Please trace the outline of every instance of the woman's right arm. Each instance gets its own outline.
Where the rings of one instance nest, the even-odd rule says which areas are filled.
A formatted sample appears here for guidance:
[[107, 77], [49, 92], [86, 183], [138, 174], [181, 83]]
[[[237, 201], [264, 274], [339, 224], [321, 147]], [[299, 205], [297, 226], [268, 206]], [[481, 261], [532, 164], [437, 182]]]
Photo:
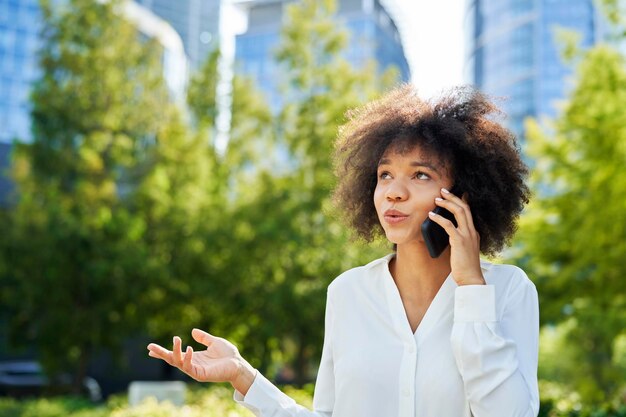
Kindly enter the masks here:
[[[323, 350], [316, 380], [312, 411], [298, 404], [270, 382], [261, 374], [257, 372], [253, 383], [245, 394], [233, 384], [236, 390], [234, 397], [236, 401], [252, 411], [257, 417], [330, 417], [334, 408], [335, 396], [335, 380], [331, 339], [332, 341], [332, 331], [333, 313], [331, 297], [327, 296], [327, 301], [325, 319], [325, 332]], [[250, 375], [247, 371], [243, 371], [245, 382]], [[243, 389], [247, 388], [244, 382]]]
[[174, 337], [172, 352], [154, 343], [148, 344], [149, 356], [161, 359], [200, 382], [230, 382], [236, 391], [234, 397], [236, 401], [252, 411], [257, 417], [331, 417], [334, 404], [334, 376], [330, 337], [332, 322], [332, 312], [330, 301], [327, 301], [326, 316], [326, 327], [323, 351], [314, 394], [314, 412], [300, 405], [276, 387], [250, 365], [239, 353], [238, 349], [229, 341], [198, 329], [192, 329], [192, 337], [198, 342], [206, 346], [206, 350], [195, 352], [188, 346], [184, 353], [181, 348], [182, 342], [179, 337]]

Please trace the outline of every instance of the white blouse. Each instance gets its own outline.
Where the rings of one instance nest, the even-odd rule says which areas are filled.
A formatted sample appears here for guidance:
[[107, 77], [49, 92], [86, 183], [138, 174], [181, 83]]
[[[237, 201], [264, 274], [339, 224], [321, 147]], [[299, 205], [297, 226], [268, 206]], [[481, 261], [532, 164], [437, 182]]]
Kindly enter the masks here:
[[233, 398], [260, 417], [317, 416], [332, 417], [534, 417], [538, 415], [539, 401], [537, 374], [539, 318], [537, 291], [522, 269], [513, 266], [480, 262], [487, 285], [471, 285], [458, 287], [450, 274], [433, 300], [415, 333], [411, 330], [399, 292], [389, 271], [388, 263], [395, 255], [391, 254], [366, 265], [348, 270], [335, 279], [328, 287], [323, 351], [315, 388], [312, 412], [297, 404], [259, 373], [245, 396], [236, 391]]

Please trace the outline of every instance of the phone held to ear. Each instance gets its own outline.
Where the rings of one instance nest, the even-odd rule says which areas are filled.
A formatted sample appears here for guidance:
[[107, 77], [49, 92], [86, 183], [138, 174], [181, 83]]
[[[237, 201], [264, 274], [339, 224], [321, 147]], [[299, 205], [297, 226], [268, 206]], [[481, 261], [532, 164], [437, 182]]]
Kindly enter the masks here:
[[[449, 244], [449, 236], [443, 228], [428, 217], [422, 224], [421, 229], [423, 237], [430, 255], [433, 259], [439, 257]], [[454, 216], [451, 212], [444, 208], [437, 205], [433, 212], [440, 215], [449, 220], [453, 223], [456, 228], [458, 225]], [[455, 186], [450, 189], [452, 194], [459, 196], [463, 193]]]

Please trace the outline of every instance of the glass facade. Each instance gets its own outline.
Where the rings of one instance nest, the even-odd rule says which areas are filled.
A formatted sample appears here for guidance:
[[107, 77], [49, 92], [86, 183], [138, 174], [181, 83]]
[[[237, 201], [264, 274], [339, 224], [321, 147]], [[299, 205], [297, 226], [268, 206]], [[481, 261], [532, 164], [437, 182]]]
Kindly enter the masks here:
[[400, 73], [400, 78], [404, 81], [409, 81], [410, 73], [398, 31], [388, 14], [384, 10], [380, 9], [373, 14], [366, 14], [362, 13], [346, 17], [345, 24], [350, 33], [350, 39], [345, 58], [358, 68], [366, 65], [368, 61], [375, 60], [381, 70], [393, 66], [397, 67]]
[[[0, 0], [0, 204], [4, 201], [11, 186], [4, 172], [9, 163], [10, 143], [14, 140], [31, 141], [30, 120], [30, 94], [33, 83], [40, 77], [37, 53], [42, 44], [39, 34], [42, 24], [42, 17], [38, 0]], [[187, 62], [180, 37], [170, 26], [165, 24], [149, 10], [134, 3], [128, 3], [124, 12], [144, 35], [157, 37], [163, 46], [163, 68], [165, 80], [174, 98], [182, 102], [187, 72]], [[173, 5], [177, 5], [175, 1], [169, 1]]]
[[555, 33], [558, 28], [573, 30], [581, 34], [581, 47], [587, 47], [596, 42], [600, 32], [598, 15], [591, 0], [469, 0], [466, 12], [466, 32], [470, 45], [466, 59], [468, 72], [466, 76], [484, 92], [504, 99], [501, 106], [507, 116], [507, 124], [519, 137], [523, 137], [523, 120], [529, 116], [554, 116], [557, 111], [557, 104], [567, 93], [567, 79], [573, 70], [562, 61]]
[[[374, 2], [374, 6], [368, 10], [361, 1], [349, 0], [339, 0], [338, 17], [348, 30], [350, 38], [345, 53], [346, 59], [358, 68], [363, 66], [371, 60], [375, 60], [382, 71], [392, 64], [399, 69], [402, 81], [408, 81], [410, 77], [409, 69], [397, 28], [390, 16], [379, 2]], [[248, 31], [236, 37], [235, 64], [235, 71], [253, 77], [264, 93], [275, 111], [282, 107], [279, 92], [281, 76], [274, 58], [274, 53], [279, 43], [283, 8], [289, 1], [278, 1], [269, 3], [259, 2], [248, 6]]]
[[30, 139], [29, 100], [31, 85], [38, 75], [38, 66], [36, 52], [40, 44], [39, 35], [41, 16], [37, 0], [0, 0], [0, 142], [7, 143], [17, 139], [26, 141]]
[[279, 43], [279, 34], [277, 30], [271, 30], [260, 31], [253, 34], [247, 33], [236, 37], [235, 62], [235, 72], [247, 75], [253, 78], [268, 100], [274, 110], [282, 106], [279, 90], [280, 70], [272, 56]]
[[576, 30], [581, 36], [581, 46], [585, 48], [591, 46], [598, 41], [598, 37], [602, 32], [598, 26], [600, 26], [598, 17], [592, 1], [543, 0], [542, 5], [541, 21], [538, 27], [538, 39], [544, 47], [539, 51], [538, 62], [538, 74], [536, 86], [537, 92], [537, 114], [555, 115], [558, 100], [563, 98], [568, 88], [567, 80], [572, 72], [570, 68], [565, 66], [559, 58], [558, 46], [554, 41], [554, 27], [566, 27]]
[[199, 68], [210, 52], [218, 47], [219, 31], [220, 0], [134, 0], [166, 21], [178, 32], [181, 37], [192, 68]]
[[[30, 112], [29, 97], [32, 84], [39, 76], [37, 51], [42, 44], [38, 34], [41, 28], [42, 18], [38, 0], [0, 0], [0, 143], [7, 143], [15, 139], [26, 141], [30, 140]], [[165, 28], [160, 26], [158, 21], [151, 20], [152, 13], [145, 8], [137, 6], [135, 12], [128, 10], [129, 18], [135, 18], [134, 23], [139, 25], [140, 31], [144, 29], [142, 25], [154, 25], [147, 32], [162, 40], [166, 40], [170, 43], [164, 43], [163, 59], [165, 80], [174, 96], [181, 96], [186, 82], [186, 58], [175, 48], [178, 35], [169, 26]], [[190, 5], [197, 7], [201, 3], [206, 7], [213, 3], [219, 4], [218, 0], [210, 2], [195, 1], [187, 1], [186, 9], [178, 10], [178, 14], [187, 16], [194, 12]], [[154, 1], [153, 7], [160, 6], [165, 10], [171, 10], [180, 3], [173, 1]], [[205, 48], [214, 47], [210, 42], [201, 43], [210, 39], [209, 33], [198, 31], [198, 40]], [[199, 47], [195, 51], [200, 54], [205, 50]], [[196, 17], [200, 18], [206, 15], [201, 13]], [[201, 24], [198, 29], [205, 29]], [[166, 9], [165, 4], [171, 5]], [[211, 9], [213, 17], [215, 11]]]

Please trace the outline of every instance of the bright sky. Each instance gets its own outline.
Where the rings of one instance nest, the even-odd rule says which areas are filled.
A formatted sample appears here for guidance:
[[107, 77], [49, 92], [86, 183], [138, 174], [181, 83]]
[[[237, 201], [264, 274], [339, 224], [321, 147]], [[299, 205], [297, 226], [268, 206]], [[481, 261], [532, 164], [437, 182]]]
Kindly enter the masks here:
[[412, 71], [412, 81], [418, 88], [421, 96], [426, 97], [439, 93], [443, 88], [467, 83], [463, 78], [464, 60], [464, 44], [463, 13], [465, 0], [396, 0], [404, 11], [405, 21], [403, 26], [409, 29], [403, 36], [403, 42], [408, 61]]

